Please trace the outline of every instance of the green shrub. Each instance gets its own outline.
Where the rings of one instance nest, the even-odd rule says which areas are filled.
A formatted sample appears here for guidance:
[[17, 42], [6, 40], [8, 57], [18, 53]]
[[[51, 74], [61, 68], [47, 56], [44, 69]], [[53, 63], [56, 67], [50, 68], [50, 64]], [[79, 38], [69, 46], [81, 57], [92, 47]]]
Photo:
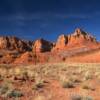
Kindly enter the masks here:
[[8, 92], [8, 97], [15, 97], [16, 98], [24, 96], [23, 95], [23, 93], [21, 91], [17, 90], [12, 90], [9, 94]]

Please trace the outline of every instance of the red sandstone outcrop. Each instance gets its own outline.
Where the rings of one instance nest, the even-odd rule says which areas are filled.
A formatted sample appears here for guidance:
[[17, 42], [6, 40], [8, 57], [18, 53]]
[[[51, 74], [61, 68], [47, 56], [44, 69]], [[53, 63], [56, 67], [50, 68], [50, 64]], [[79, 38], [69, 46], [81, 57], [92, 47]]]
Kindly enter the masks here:
[[0, 63], [10, 64], [8, 63], [20, 64], [39, 63], [39, 62], [43, 63], [51, 61], [51, 62], [62, 61], [66, 61], [67, 56], [68, 57], [72, 57], [74, 55], [83, 54], [81, 53], [88, 52], [98, 50], [99, 50], [100, 46], [100, 42], [99, 44], [94, 37], [86, 32], [78, 28], [72, 34], [68, 35], [63, 35], [65, 34], [60, 35], [57, 41], [58, 42], [52, 43], [43, 39], [39, 39], [33, 42], [29, 41], [25, 41], [20, 39], [19, 38], [10, 36], [0, 37]]
[[63, 34], [61, 35], [60, 35], [56, 43], [55, 49], [56, 48], [62, 48], [62, 49], [67, 45], [68, 41], [68, 37]]
[[42, 52], [51, 51], [53, 44], [50, 42], [43, 39], [38, 39], [40, 40], [36, 40], [33, 45], [33, 50], [32, 48], [33, 52], [40, 52], [41, 53]]
[[53, 49], [54, 50], [62, 50], [66, 48], [69, 48], [75, 46], [76, 47], [89, 44], [96, 44], [97, 42], [95, 38], [91, 35], [78, 28], [77, 28], [74, 33], [73, 33], [69, 35], [61, 35], [59, 36], [55, 46]]
[[96, 43], [96, 39], [91, 35], [86, 32], [85, 32], [82, 30], [78, 28], [77, 28], [73, 34], [70, 35], [72, 36], [68, 36], [69, 38], [69, 42], [67, 43], [72, 44], [79, 43], [77, 44], [84, 43], [88, 43], [86, 42], [92, 43]]
[[30, 42], [26, 42], [16, 37], [8, 36], [2, 37], [4, 36], [0, 37], [0, 49], [12, 50], [16, 50], [20, 52], [24, 52], [30, 50], [31, 50], [31, 43]]

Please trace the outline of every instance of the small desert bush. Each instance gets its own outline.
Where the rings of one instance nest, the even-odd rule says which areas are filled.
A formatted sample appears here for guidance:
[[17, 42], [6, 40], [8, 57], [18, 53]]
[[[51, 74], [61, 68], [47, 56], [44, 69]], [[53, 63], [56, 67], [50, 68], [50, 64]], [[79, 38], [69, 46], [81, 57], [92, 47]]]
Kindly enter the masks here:
[[82, 74], [84, 71], [85, 70], [81, 67], [80, 66], [77, 70], [78, 75], [79, 74]]
[[73, 88], [75, 84], [81, 82], [81, 80], [77, 77], [79, 76], [73, 75], [72, 74], [69, 78], [67, 77], [65, 76], [67, 75], [64, 75], [60, 76], [59, 80], [63, 88]]
[[44, 80], [39, 78], [40, 79], [36, 79], [35, 83], [32, 88], [34, 90], [38, 90], [38, 89], [43, 87], [44, 85]]
[[13, 89], [12, 82], [9, 80], [4, 81], [1, 85], [0, 83], [0, 96], [3, 97], [7, 97], [7, 94]]
[[66, 75], [59, 75], [59, 81], [62, 87], [65, 88], [73, 88], [74, 87], [74, 83], [71, 79], [66, 77]]
[[20, 97], [24, 95], [19, 91], [17, 90], [12, 90], [14, 89], [10, 86], [6, 84], [2, 85], [0, 87], [0, 93], [1, 97], [17, 97], [15, 98]]
[[82, 84], [82, 89], [90, 90], [94, 91], [95, 89], [92, 84], [91, 84], [87, 82]]
[[73, 95], [71, 98], [71, 100], [82, 100], [82, 96], [80, 95]]
[[93, 78], [93, 75], [88, 71], [87, 71], [84, 76], [84, 80], [88, 80]]
[[78, 83], [82, 81], [78, 78], [78, 77], [74, 75], [75, 76], [72, 76], [68, 79], [74, 83]]
[[100, 72], [98, 71], [96, 72], [95, 73], [95, 77], [99, 79], [100, 79]]
[[27, 71], [23, 71], [25, 72], [21, 72], [20, 74], [14, 76], [14, 80], [26, 81], [30, 79], [29, 78]]
[[4, 79], [4, 78], [1, 74], [0, 76], [0, 81], [3, 81]]
[[69, 80], [64, 80], [66, 81], [62, 81], [61, 84], [63, 88], [73, 88], [74, 86], [73, 82]]
[[94, 100], [91, 96], [87, 96], [77, 95], [73, 95], [71, 98], [71, 100]]
[[5, 94], [9, 91], [9, 87], [7, 86], [0, 86], [0, 95], [4, 95]]
[[84, 96], [82, 100], [94, 100], [93, 97], [89, 96], [86, 96], [85, 98]]
[[35, 78], [36, 72], [35, 72], [32, 70], [27, 70], [27, 73], [30, 78]]
[[23, 95], [24, 94], [20, 91], [18, 90], [13, 90], [9, 92], [7, 96], [10, 97], [19, 98], [17, 97], [22, 97]]

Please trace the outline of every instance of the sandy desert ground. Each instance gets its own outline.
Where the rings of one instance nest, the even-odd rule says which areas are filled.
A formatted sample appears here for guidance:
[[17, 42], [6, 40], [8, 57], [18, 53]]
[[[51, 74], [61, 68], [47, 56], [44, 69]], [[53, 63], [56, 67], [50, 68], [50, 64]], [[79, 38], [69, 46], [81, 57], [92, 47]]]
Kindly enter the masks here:
[[100, 64], [92, 63], [65, 63], [61, 62], [63, 63], [49, 63], [45, 64], [29, 65], [9, 65], [1, 64], [0, 67], [0, 100], [100, 100]]

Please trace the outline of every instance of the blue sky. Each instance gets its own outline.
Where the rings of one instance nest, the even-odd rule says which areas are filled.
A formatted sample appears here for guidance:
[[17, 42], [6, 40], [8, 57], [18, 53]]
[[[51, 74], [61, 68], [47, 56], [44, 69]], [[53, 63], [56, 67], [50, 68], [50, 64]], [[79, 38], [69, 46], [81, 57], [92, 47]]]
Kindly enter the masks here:
[[73, 32], [75, 28], [79, 27], [92, 34], [97, 37], [98, 40], [100, 40], [100, 33], [99, 35], [100, 29], [100, 0], [0, 0], [0, 35], [13, 35], [17, 36], [21, 38], [34, 40], [35, 39], [41, 38], [41, 37], [48, 40], [52, 40], [53, 41], [57, 39], [58, 35], [62, 33], [67, 34]]

